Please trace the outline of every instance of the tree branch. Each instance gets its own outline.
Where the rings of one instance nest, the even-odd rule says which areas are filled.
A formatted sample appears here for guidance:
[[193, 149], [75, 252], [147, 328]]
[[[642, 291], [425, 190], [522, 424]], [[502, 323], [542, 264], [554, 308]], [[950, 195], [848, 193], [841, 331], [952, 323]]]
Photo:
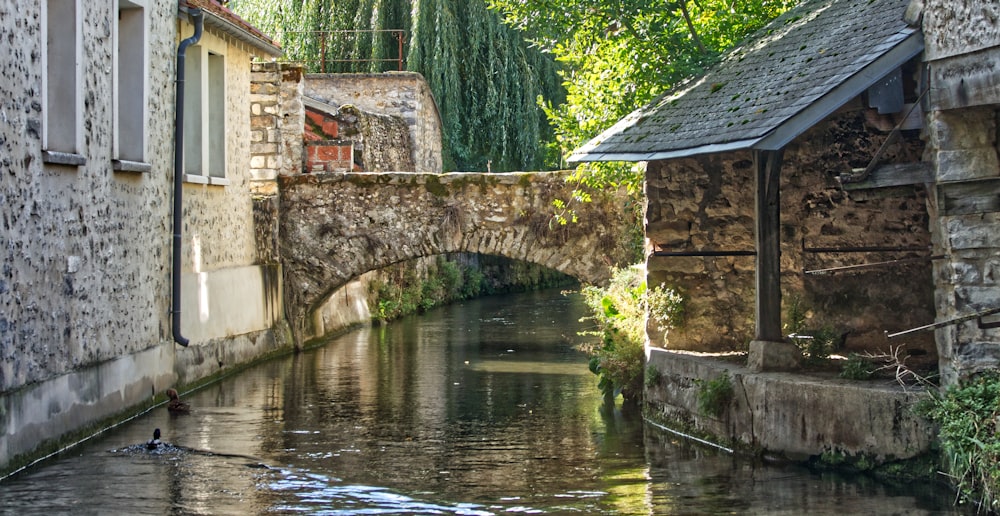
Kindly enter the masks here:
[[678, 4], [690, 32], [701, 54], [706, 54], [707, 52], [693, 24], [687, 8], [685, 0], [679, 0]]

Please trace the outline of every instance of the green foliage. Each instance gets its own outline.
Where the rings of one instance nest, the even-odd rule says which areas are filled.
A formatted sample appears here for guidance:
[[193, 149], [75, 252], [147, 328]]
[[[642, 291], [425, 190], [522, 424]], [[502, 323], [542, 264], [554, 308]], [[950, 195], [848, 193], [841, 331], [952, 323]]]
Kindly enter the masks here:
[[800, 349], [808, 362], [818, 363], [826, 360], [839, 344], [840, 335], [831, 327], [825, 326], [816, 330], [807, 330], [807, 322], [811, 315], [811, 311], [798, 296], [792, 296], [786, 304], [785, 322], [783, 325], [783, 329]]
[[647, 389], [655, 386], [659, 384], [662, 379], [662, 373], [654, 364], [649, 364], [646, 368], [644, 380], [644, 385]]
[[[519, 32], [504, 25], [499, 15], [488, 10], [484, 0], [231, 0], [229, 6], [245, 19], [276, 38], [286, 53], [284, 59], [303, 62], [311, 72], [379, 72], [398, 67], [395, 62], [379, 61], [399, 57], [398, 41], [392, 32], [365, 32], [404, 29], [404, 69], [423, 74], [433, 92], [441, 116], [444, 148], [443, 159], [445, 170], [486, 171], [538, 170], [559, 167], [559, 152], [553, 152], [554, 135], [541, 105], [561, 105], [565, 97], [554, 59], [528, 44]], [[327, 60], [326, 68], [320, 70], [321, 57]], [[328, 62], [335, 57], [342, 62]]]
[[940, 425], [938, 437], [949, 472], [963, 496], [969, 499], [978, 499], [986, 513], [1000, 511], [1000, 433], [1000, 373], [994, 372], [979, 375], [949, 389], [942, 395], [937, 396], [919, 406], [917, 410]]
[[799, 333], [800, 337], [792, 339], [801, 349], [808, 362], [821, 362], [827, 359], [837, 346], [839, 337], [835, 331], [830, 327], [825, 326], [818, 330]]
[[484, 274], [479, 269], [473, 268], [462, 268], [462, 276], [463, 280], [461, 284], [458, 288], [459, 293], [457, 298], [462, 299], [469, 299], [480, 296], [485, 290], [487, 284]]
[[478, 255], [476, 259], [466, 262], [463, 257], [440, 256], [424, 270], [414, 267], [412, 263], [402, 263], [383, 270], [382, 279], [371, 283], [369, 287], [369, 304], [373, 309], [372, 320], [382, 322], [397, 319], [403, 316], [423, 312], [449, 303], [496, 293], [531, 290], [567, 284], [573, 278], [535, 264], [482, 255]]
[[378, 321], [387, 321], [411, 314], [426, 311], [440, 305], [474, 296], [465, 296], [466, 292], [478, 292], [478, 286], [467, 287], [463, 282], [467, 268], [441, 257], [436, 263], [436, 267], [432, 267], [423, 275], [418, 274], [414, 268], [400, 269], [391, 274], [387, 281], [375, 283], [371, 287], [373, 294], [372, 304], [375, 308], [372, 319]]
[[697, 403], [699, 411], [703, 414], [713, 417], [717, 417], [721, 416], [732, 400], [734, 395], [734, 390], [728, 372], [723, 372], [723, 374], [713, 380], [708, 380], [694, 379], [695, 382], [698, 387], [697, 396]]
[[[798, 0], [746, 0], [735, 4], [730, 0], [488, 0], [491, 8], [503, 13], [507, 23], [528, 34], [539, 47], [555, 56], [563, 66], [560, 72], [567, 92], [565, 103], [545, 102], [545, 111], [554, 127], [557, 144], [564, 155], [591, 139], [658, 95], [699, 73], [725, 50], [794, 4]], [[585, 164], [577, 170], [580, 183], [599, 188], [624, 187], [637, 194], [642, 180], [641, 170], [625, 163]]]
[[637, 402], [642, 394], [646, 314], [663, 329], [672, 327], [682, 311], [682, 301], [679, 295], [663, 286], [648, 290], [643, 277], [643, 269], [635, 266], [621, 269], [613, 268], [613, 276], [607, 288], [589, 286], [581, 290], [584, 298], [594, 315], [590, 319], [595, 322], [598, 331], [590, 332], [601, 337], [601, 343], [588, 350], [591, 355], [590, 370], [601, 377], [598, 386], [605, 394], [613, 396], [621, 393], [626, 401]]
[[811, 316], [810, 312], [800, 297], [798, 295], [787, 298], [785, 310], [785, 317], [783, 325], [783, 329], [786, 334], [796, 334], [805, 330], [807, 319]]
[[872, 378], [877, 368], [870, 360], [855, 353], [851, 353], [839, 376], [842, 378], [854, 380], [867, 380]]

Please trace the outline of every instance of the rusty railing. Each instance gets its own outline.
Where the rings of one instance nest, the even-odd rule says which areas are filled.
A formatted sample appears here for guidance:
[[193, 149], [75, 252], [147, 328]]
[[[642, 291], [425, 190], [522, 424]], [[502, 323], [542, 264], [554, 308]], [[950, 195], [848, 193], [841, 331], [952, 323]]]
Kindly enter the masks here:
[[[404, 55], [403, 50], [405, 35], [405, 31], [400, 29], [364, 30], [307, 31], [290, 31], [282, 34], [282, 46], [302, 48], [315, 44], [314, 50], [318, 52], [318, 57], [313, 59], [292, 59], [288, 61], [301, 63], [308, 68], [321, 73], [346, 71], [335, 65], [366, 63], [394, 63], [397, 71], [404, 71]], [[358, 43], [361, 36], [372, 36], [372, 45], [385, 44], [377, 41], [377, 35], [387, 34], [395, 39], [396, 56], [382, 58], [351, 58], [337, 57], [347, 55]], [[317, 65], [313, 69], [311, 65]]]

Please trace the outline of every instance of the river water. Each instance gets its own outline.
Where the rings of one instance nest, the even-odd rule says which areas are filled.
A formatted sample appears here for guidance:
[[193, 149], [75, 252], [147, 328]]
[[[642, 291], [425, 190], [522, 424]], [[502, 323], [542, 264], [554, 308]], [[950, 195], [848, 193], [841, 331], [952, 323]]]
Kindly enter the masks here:
[[[641, 417], [605, 404], [577, 346], [585, 308], [579, 298], [552, 290], [474, 300], [382, 326], [358, 330], [303, 353], [266, 362], [182, 397], [194, 407], [189, 415], [172, 416], [161, 406], [0, 483], [0, 511], [4, 514], [468, 514], [534, 513], [621, 514], [956, 514], [949, 491], [921, 485], [891, 485], [866, 477], [816, 473], [800, 467], [764, 465], [688, 442], [642, 422]], [[143, 444], [156, 428], [160, 428], [166, 445], [150, 452]]]

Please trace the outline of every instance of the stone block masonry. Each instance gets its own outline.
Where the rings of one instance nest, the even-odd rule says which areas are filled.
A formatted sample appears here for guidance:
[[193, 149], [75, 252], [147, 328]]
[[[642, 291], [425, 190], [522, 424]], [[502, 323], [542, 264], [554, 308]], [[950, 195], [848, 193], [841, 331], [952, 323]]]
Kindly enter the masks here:
[[301, 158], [303, 151], [302, 130], [305, 118], [305, 110], [302, 101], [302, 71], [300, 66], [270, 62], [260, 62], [252, 64], [250, 91], [251, 158], [250, 163], [251, 185], [255, 192], [276, 195], [276, 187], [274, 181], [278, 175], [300, 174], [304, 163]]
[[[1000, 307], [1000, 173], [1000, 140], [997, 136], [1000, 99], [1000, 6], [994, 1], [953, 2], [946, 0], [923, 0], [923, 28], [925, 35], [925, 65], [928, 69], [929, 95], [926, 118], [927, 159], [934, 164], [936, 179], [930, 226], [934, 237], [935, 254], [945, 255], [945, 259], [934, 263], [937, 321], [947, 321], [973, 313]], [[1000, 368], [1000, 329], [980, 326], [976, 319], [939, 328], [936, 333], [943, 384], [953, 384], [976, 373]]]
[[577, 205], [580, 223], [566, 225], [552, 224], [551, 200], [571, 197], [574, 184], [566, 181], [566, 172], [492, 174], [462, 173], [434, 174], [404, 173], [319, 173], [279, 178], [282, 208], [280, 229], [289, 322], [298, 339], [318, 333], [312, 328], [313, 314], [336, 289], [369, 271], [412, 259], [450, 253], [481, 253], [531, 262], [574, 276], [584, 282], [601, 283], [610, 277], [609, 265], [628, 266], [630, 217], [623, 192], [595, 193], [593, 202]]

